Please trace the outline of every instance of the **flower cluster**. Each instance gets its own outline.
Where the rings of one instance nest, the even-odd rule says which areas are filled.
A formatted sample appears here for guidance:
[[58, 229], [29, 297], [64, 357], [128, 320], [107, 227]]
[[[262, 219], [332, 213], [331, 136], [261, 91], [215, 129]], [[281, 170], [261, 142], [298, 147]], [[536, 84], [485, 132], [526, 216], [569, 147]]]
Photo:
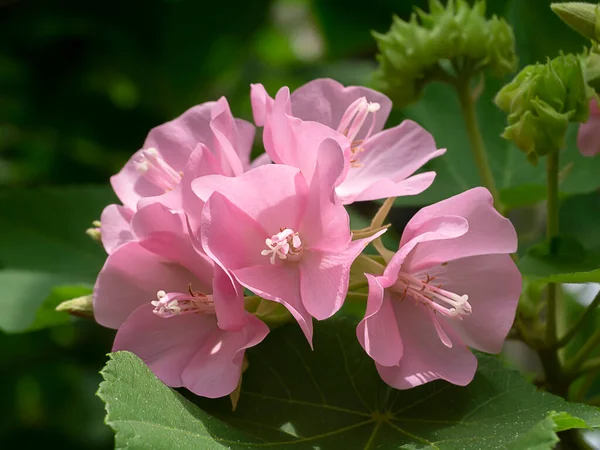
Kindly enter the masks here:
[[[234, 118], [225, 98], [191, 108], [176, 119], [152, 129], [143, 146], [110, 181], [122, 205], [110, 205], [101, 213], [100, 234], [108, 256], [94, 289], [94, 315], [99, 324], [118, 330], [112, 350], [128, 350], [139, 356], [162, 381], [173, 387], [184, 387], [201, 396], [218, 397], [231, 393], [239, 384], [247, 349], [260, 343], [269, 332], [269, 327], [246, 307], [251, 298], [284, 305], [312, 343], [313, 319], [326, 320], [341, 308], [348, 293], [351, 266], [368, 244], [379, 237], [383, 230], [353, 238], [345, 205], [360, 201], [419, 194], [434, 181], [435, 172], [414, 173], [428, 161], [446, 152], [437, 148], [431, 135], [414, 122], [406, 121], [393, 128], [382, 130], [392, 104], [386, 96], [364, 87], [345, 87], [333, 80], [323, 79], [308, 83], [292, 93], [283, 87], [273, 99], [259, 83], [250, 89], [255, 124], [263, 127], [263, 142], [266, 153], [250, 161], [255, 132], [253, 124]], [[358, 326], [357, 337], [387, 383], [401, 389], [439, 378], [466, 385], [473, 377], [477, 361], [466, 346], [489, 352], [498, 352], [512, 322], [521, 287], [520, 275], [508, 254], [516, 250], [516, 234], [510, 222], [495, 211], [488, 191], [477, 188], [420, 210], [406, 227], [398, 249], [381, 274], [367, 274], [369, 290], [365, 318]]]

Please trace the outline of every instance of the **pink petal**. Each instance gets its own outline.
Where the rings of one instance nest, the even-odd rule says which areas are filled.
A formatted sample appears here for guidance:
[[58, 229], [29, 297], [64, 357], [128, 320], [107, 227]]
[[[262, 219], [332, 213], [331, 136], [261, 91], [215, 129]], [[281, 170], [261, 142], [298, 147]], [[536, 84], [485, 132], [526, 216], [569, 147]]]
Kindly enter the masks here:
[[136, 167], [135, 162], [139, 160], [142, 149], [133, 155], [119, 172], [110, 178], [111, 185], [116, 195], [123, 204], [123, 205], [135, 211], [138, 200], [143, 197], [156, 197], [164, 194], [165, 191], [149, 181], [144, 175], [140, 173]]
[[[221, 97], [213, 111], [213, 117], [209, 126], [214, 134], [213, 149], [215, 157], [220, 161], [220, 165], [222, 169], [221, 173], [228, 176], [236, 176], [244, 173], [244, 167], [249, 165], [249, 156], [251, 148], [237, 150], [239, 135], [236, 123], [232, 115], [225, 97]], [[239, 152], [244, 156], [245, 161], [241, 160]]]
[[135, 310], [125, 321], [119, 329], [115, 338], [112, 351], [126, 350], [135, 354], [143, 360], [157, 377], [171, 387], [183, 387], [182, 373], [191, 360], [211, 334], [220, 334], [214, 316], [187, 314], [165, 319], [154, 314], [152, 305], [148, 302]]
[[250, 217], [260, 223], [268, 233], [268, 237], [279, 232], [281, 227], [297, 229], [306, 207], [307, 187], [303, 176], [297, 169], [282, 165], [265, 165], [253, 169], [238, 177], [227, 177], [215, 175], [203, 177], [192, 181], [192, 190], [201, 200], [206, 201], [214, 192], [218, 192], [227, 198]]
[[408, 183], [412, 174], [432, 159], [445, 153], [445, 149], [438, 150], [431, 134], [414, 122], [406, 120], [398, 126], [381, 132], [368, 139], [363, 145], [364, 152], [358, 153], [356, 162], [362, 166], [351, 168], [344, 182], [336, 189], [344, 204], [348, 204], [354, 201], [361, 201], [406, 195], [415, 195], [424, 191], [433, 181], [435, 174], [431, 172], [424, 178], [422, 173], [416, 180]]
[[129, 208], [119, 205], [108, 205], [103, 211], [101, 215], [101, 238], [103, 246], [108, 254], [112, 253], [115, 249], [124, 244], [135, 239], [135, 235], [131, 229], [131, 222], [134, 212]]
[[312, 346], [312, 339], [313, 329], [312, 318], [306, 309], [302, 302], [300, 291], [300, 276], [297, 264], [288, 264], [284, 263], [271, 265], [265, 256], [266, 264], [234, 270], [233, 273], [237, 280], [244, 286], [256, 294], [266, 299], [275, 301], [284, 305], [298, 322], [310, 345]]
[[327, 319], [337, 312], [342, 306], [348, 291], [351, 265], [358, 256], [370, 242], [380, 236], [385, 231], [381, 231], [373, 236], [351, 242], [344, 248], [338, 248], [332, 252], [310, 251], [304, 251], [298, 264], [300, 271], [300, 282], [302, 301], [310, 315], [319, 320]]
[[251, 84], [251, 99], [254, 121], [257, 126], [263, 126], [265, 122], [266, 117], [272, 110], [274, 101], [268, 94], [262, 84], [258, 83], [259, 84]]
[[182, 374], [183, 385], [195, 394], [210, 398], [216, 398], [228, 395], [237, 387], [241, 373], [245, 349], [255, 346], [265, 338], [269, 331], [268, 327], [254, 316], [246, 314], [247, 323], [240, 331], [219, 331], [212, 334], [197, 351], [193, 358], [184, 370]]
[[224, 330], [239, 331], [245, 324], [244, 297], [242, 288], [235, 282], [228, 275], [219, 265], [215, 265], [214, 271], [213, 290], [213, 299], [219, 328]]
[[377, 278], [369, 274], [366, 274], [369, 285], [369, 293], [367, 301], [367, 308], [364, 319], [360, 322], [357, 328], [357, 337], [362, 346], [370, 357], [374, 359], [378, 364], [385, 366], [393, 366], [398, 364], [403, 354], [403, 346], [391, 301], [392, 301], [389, 295], [377, 281]]
[[199, 280], [186, 268], [178, 264], [167, 261], [162, 257], [145, 249], [138, 242], [130, 242], [120, 247], [110, 254], [98, 276], [94, 290], [94, 310], [95, 320], [103, 326], [116, 329], [120, 327], [127, 317], [137, 308], [156, 299], [156, 295], [159, 290], [178, 292], [185, 291], [191, 282], [195, 287], [200, 285]]
[[277, 94], [273, 108], [266, 121], [263, 136], [265, 150], [276, 164], [284, 164], [300, 169], [309, 183], [313, 175], [318, 157], [321, 143], [328, 138], [336, 140], [344, 151], [350, 147], [349, 141], [341, 134], [327, 126], [314, 122], [306, 122], [294, 117], [290, 116], [286, 109], [289, 102], [289, 91], [283, 87]]
[[258, 222], [249, 216], [219, 192], [214, 192], [206, 204], [203, 210], [201, 226], [202, 233], [201, 237], [203, 249], [214, 261], [226, 271], [261, 264], [269, 260], [260, 253], [266, 248], [265, 239], [271, 236]]
[[600, 152], [600, 113], [595, 99], [590, 104], [591, 113], [587, 122], [580, 125], [577, 138], [577, 145], [582, 155], [590, 157], [594, 156]]
[[316, 170], [309, 187], [307, 209], [299, 231], [305, 247], [315, 250], [319, 249], [324, 251], [346, 247], [351, 238], [348, 214], [345, 209], [337, 200], [334, 193], [334, 185], [342, 175], [345, 165], [345, 159], [341, 149], [336, 141], [327, 138], [321, 145], [319, 151], [321, 155], [317, 163]]
[[401, 267], [405, 270], [404, 264], [407, 257], [416, 246], [427, 242], [431, 242], [437, 244], [442, 241], [456, 239], [464, 235], [468, 232], [469, 228], [467, 220], [461, 217], [448, 215], [449, 216], [442, 216], [432, 217], [418, 224], [418, 228], [414, 229], [411, 235], [412, 239], [402, 245], [389, 262], [384, 272], [384, 277], [379, 277], [378, 282], [385, 288], [389, 287], [397, 281], [399, 271]]
[[513, 253], [517, 248], [517, 235], [511, 222], [502, 216], [494, 209], [492, 195], [484, 188], [474, 188], [452, 197], [421, 209], [408, 223], [401, 238], [401, 246], [415, 237], [422, 223], [426, 222], [435, 217], [450, 215], [464, 217], [468, 222], [468, 232], [455, 239], [450, 239], [438, 242], [423, 242], [416, 246], [404, 262], [403, 270], [413, 273], [452, 260], [475, 255]]
[[263, 153], [257, 157], [252, 161], [250, 165], [250, 169], [253, 168], [272, 163], [272, 161], [270, 157], [267, 153]]
[[444, 345], [425, 307], [419, 305], [407, 298], [403, 301], [393, 300], [395, 315], [403, 344], [404, 353], [398, 365], [387, 367], [376, 363], [379, 374], [387, 384], [398, 389], [408, 389], [438, 379], [444, 379], [453, 384], [464, 386], [472, 381], [477, 367], [477, 359], [461, 341], [459, 336], [442, 323], [443, 330], [453, 344], [451, 348]]
[[232, 114], [228, 103], [226, 97], [221, 97], [211, 111], [212, 120], [211, 127], [215, 131], [215, 124], [218, 123], [216, 128], [227, 138], [237, 155], [237, 159], [241, 161], [244, 167], [248, 167], [250, 160], [250, 155], [254, 141], [255, 133], [255, 128], [253, 124], [241, 119], [234, 118]]
[[196, 147], [199, 142], [208, 145], [212, 144], [212, 133], [210, 128], [211, 112], [217, 102], [208, 102], [192, 107], [175, 119], [152, 129], [144, 143], [143, 149], [152, 147], [156, 148], [160, 153], [168, 164], [178, 171], [183, 170], [191, 153]]
[[[370, 102], [380, 103], [380, 108], [375, 117], [376, 119], [373, 132], [376, 133], [382, 130], [392, 107], [392, 102], [384, 95], [378, 92], [364, 87], [356, 86], [345, 87], [334, 79], [316, 79], [295, 90], [291, 96], [292, 112], [294, 116], [306, 121], [313, 121], [321, 123], [333, 129], [337, 129], [346, 109], [357, 99], [364, 96]], [[370, 125], [368, 125], [357, 135], [357, 139], [363, 139]]]
[[462, 321], [448, 319], [447, 323], [460, 335], [463, 342], [473, 348], [490, 353], [499, 353], [514, 320], [516, 308], [521, 292], [522, 278], [516, 266], [509, 255], [485, 255], [465, 258], [451, 261], [445, 266], [439, 266], [427, 271], [432, 276], [436, 276], [436, 282], [442, 285], [445, 290], [461, 295], [468, 294], [473, 313], [464, 316]]

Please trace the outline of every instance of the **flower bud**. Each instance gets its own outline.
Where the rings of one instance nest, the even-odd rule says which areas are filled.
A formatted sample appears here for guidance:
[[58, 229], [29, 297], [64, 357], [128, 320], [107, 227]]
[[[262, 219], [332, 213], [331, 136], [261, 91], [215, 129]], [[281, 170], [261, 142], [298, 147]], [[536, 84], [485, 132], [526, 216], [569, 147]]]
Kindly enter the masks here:
[[584, 77], [582, 58], [576, 55], [561, 55], [543, 65], [539, 64], [527, 66], [518, 74], [512, 82], [502, 88], [495, 98], [495, 102], [508, 116], [508, 124], [502, 137], [513, 140], [519, 148], [525, 152], [530, 162], [536, 166], [538, 157], [565, 147], [565, 134], [569, 122], [585, 122], [589, 114], [589, 101], [594, 92], [587, 86]]
[[[417, 100], [424, 86], [430, 81], [452, 77], [471, 76], [484, 69], [490, 69], [495, 76], [502, 76], [515, 70], [517, 61], [513, 32], [508, 24], [495, 16], [490, 19], [485, 19], [485, 1], [478, 1], [472, 6], [465, 0], [450, 0], [445, 8], [439, 0], [429, 0], [429, 13], [417, 9], [408, 22], [395, 17], [391, 28], [387, 34], [373, 33], [378, 45], [380, 67], [375, 77], [380, 89], [388, 93], [397, 105], [401, 107]], [[449, 62], [452, 67], [451, 73], [445, 69]]]
[[598, 5], [581, 2], [571, 2], [569, 3], [555, 3], [551, 5], [551, 9], [568, 25], [574, 30], [589, 39], [598, 41], [600, 28], [600, 24], [598, 11]]

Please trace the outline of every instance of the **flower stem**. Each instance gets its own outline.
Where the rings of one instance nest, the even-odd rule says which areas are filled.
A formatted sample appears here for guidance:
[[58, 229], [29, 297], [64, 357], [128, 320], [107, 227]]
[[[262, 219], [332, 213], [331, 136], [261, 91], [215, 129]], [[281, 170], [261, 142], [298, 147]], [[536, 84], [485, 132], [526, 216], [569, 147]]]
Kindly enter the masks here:
[[[558, 286], [554, 283], [550, 283], [547, 287], [546, 329], [545, 338], [545, 348], [540, 351], [540, 355], [548, 383], [549, 383], [554, 393], [565, 396], [568, 388], [563, 382], [563, 373], [558, 356], [557, 347], [557, 334], [556, 330], [557, 326], [556, 307]], [[550, 247], [550, 254], [556, 253], [555, 239], [558, 234], [559, 220], [558, 187], [559, 179], [559, 154], [558, 149], [553, 152], [550, 152], [547, 157], [547, 185], [548, 189], [547, 198], [547, 237]]]
[[[585, 361], [589, 354], [600, 345], [600, 329], [593, 334], [574, 356], [572, 360], [567, 362], [565, 366], [565, 371], [569, 376], [572, 379], [578, 376]], [[594, 370], [596, 363], [600, 368], [600, 359], [594, 358], [585, 364], [587, 371]]]
[[596, 309], [600, 304], [600, 291], [591, 303], [586, 309], [582, 315], [578, 320], [568, 331], [556, 344], [556, 348], [561, 348], [567, 345], [573, 337], [574, 337], [581, 326]]
[[497, 208], [499, 204], [498, 193], [493, 175], [490, 167], [483, 140], [480, 130], [475, 109], [475, 100], [471, 91], [470, 86], [471, 76], [463, 76], [457, 79], [455, 86], [458, 93], [459, 100], [465, 123], [470, 145], [482, 184], [490, 191], [495, 200]]

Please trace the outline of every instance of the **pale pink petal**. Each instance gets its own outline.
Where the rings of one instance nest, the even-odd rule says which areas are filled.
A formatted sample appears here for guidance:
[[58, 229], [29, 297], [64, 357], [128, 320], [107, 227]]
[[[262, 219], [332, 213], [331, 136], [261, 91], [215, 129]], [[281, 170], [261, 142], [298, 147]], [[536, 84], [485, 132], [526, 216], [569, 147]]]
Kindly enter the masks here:
[[361, 147], [365, 150], [355, 155], [357, 167], [352, 167], [343, 183], [336, 190], [344, 203], [348, 204], [354, 201], [361, 201], [406, 195], [415, 195], [424, 191], [433, 181], [435, 174], [430, 171], [426, 178], [422, 176], [411, 183], [404, 184], [413, 173], [432, 159], [445, 153], [445, 149], [437, 150], [433, 137], [415, 122], [407, 120], [398, 126], [381, 132], [369, 138]]
[[251, 94], [250, 94], [253, 113], [254, 121], [257, 126], [263, 126], [267, 115], [272, 111], [274, 100], [269, 95], [262, 84], [258, 83], [259, 84], [251, 84]]
[[[214, 136], [213, 147], [213, 151], [215, 156], [219, 162], [222, 169], [220, 173], [229, 176], [237, 176], [244, 172], [244, 167], [249, 165], [249, 156], [251, 148], [243, 149], [237, 149], [240, 139], [236, 122], [232, 115], [225, 97], [221, 97], [212, 112], [212, 118], [210, 126]], [[245, 159], [245, 161], [241, 161], [239, 151]]]
[[191, 360], [211, 334], [219, 333], [216, 321], [214, 316], [191, 314], [186, 314], [166, 319], [153, 314], [153, 306], [148, 302], [135, 310], [125, 321], [119, 329], [115, 338], [112, 351], [124, 350], [132, 352], [142, 359], [152, 372], [166, 384], [172, 387], [183, 387], [182, 373]]
[[304, 246], [325, 251], [345, 247], [351, 239], [348, 213], [345, 209], [337, 200], [334, 193], [334, 185], [342, 175], [345, 165], [345, 159], [341, 149], [336, 141], [327, 138], [321, 145], [319, 149], [321, 156], [317, 162], [317, 166], [309, 187], [307, 209], [299, 231]]
[[166, 123], [152, 129], [144, 143], [143, 149], [147, 149], [152, 147], [157, 149], [167, 163], [177, 171], [182, 171], [187, 163], [189, 156], [199, 142], [210, 146], [213, 138], [210, 127], [211, 113], [217, 102], [207, 102], [196, 106], [187, 110], [178, 117]]
[[116, 249], [107, 259], [97, 278], [94, 290], [94, 313], [95, 319], [99, 324], [111, 328], [118, 329], [128, 316], [139, 306], [156, 300], [156, 295], [159, 290], [176, 292], [187, 289], [189, 283], [199, 284], [196, 276], [183, 266], [166, 260], [162, 257], [145, 249], [138, 242], [130, 242]]
[[219, 192], [214, 192], [205, 205], [202, 215], [201, 228], [201, 235], [202, 245], [206, 253], [220, 266], [226, 271], [264, 263], [268, 263], [268, 258], [260, 254], [266, 248], [265, 239], [271, 236], [258, 222], [249, 216]]
[[265, 125], [263, 136], [265, 149], [275, 164], [284, 164], [300, 169], [309, 183], [312, 178], [319, 155], [320, 144], [327, 138], [335, 139], [344, 151], [349, 151], [350, 143], [344, 136], [327, 126], [314, 122], [309, 122], [290, 116], [286, 109], [289, 102], [289, 91], [283, 87], [277, 94], [272, 112], [268, 115]]
[[471, 189], [445, 200], [423, 208], [411, 219], [405, 228], [401, 240], [401, 246], [415, 237], [419, 232], [421, 224], [430, 220], [435, 217], [451, 215], [464, 217], [468, 223], [468, 232], [455, 239], [450, 239], [438, 242], [423, 242], [417, 245], [405, 260], [403, 270], [412, 273], [452, 260], [475, 255], [514, 253], [517, 248], [517, 235], [512, 223], [501, 215], [494, 209], [492, 196], [487, 189], [479, 187]]
[[254, 142], [256, 130], [255, 126], [251, 123], [245, 120], [236, 118], [235, 122], [237, 129], [237, 139], [235, 140], [234, 147], [239, 156], [240, 159], [244, 165], [246, 171], [249, 169], [251, 153]]
[[473, 312], [469, 315], [463, 315], [461, 320], [448, 320], [447, 322], [461, 337], [465, 344], [475, 349], [490, 353], [499, 353], [514, 320], [516, 308], [521, 292], [522, 278], [519, 271], [509, 255], [493, 255], [475, 256], [451, 261], [445, 266], [437, 266], [426, 272], [431, 276], [435, 276], [435, 284], [441, 284], [445, 290], [461, 295], [467, 294]]
[[312, 346], [312, 339], [313, 329], [312, 318], [306, 309], [302, 302], [300, 290], [300, 275], [297, 265], [284, 263], [271, 265], [265, 256], [266, 264], [259, 266], [248, 267], [241, 269], [234, 270], [233, 273], [237, 280], [244, 286], [256, 294], [266, 299], [275, 301], [284, 305], [298, 322], [310, 345]]
[[245, 318], [243, 289], [234, 281], [229, 276], [219, 265], [215, 265], [214, 270], [214, 276], [212, 293], [219, 329], [237, 331], [244, 327], [246, 322]]
[[131, 229], [131, 222], [134, 212], [129, 208], [119, 205], [108, 205], [103, 211], [101, 215], [101, 240], [104, 248], [108, 254], [112, 253], [115, 249], [124, 244], [135, 239], [135, 235]]
[[[384, 95], [368, 88], [357, 86], [346, 87], [332, 79], [316, 79], [295, 90], [291, 96], [292, 112], [294, 116], [306, 121], [313, 121], [321, 123], [333, 129], [337, 129], [346, 110], [354, 101], [361, 97], [366, 97], [367, 101], [379, 103], [380, 107], [375, 116], [375, 124], [372, 132], [376, 133], [382, 130], [392, 107], [392, 102]], [[357, 136], [357, 139], [363, 139], [371, 125], [370, 118]]]
[[597, 102], [595, 99], [590, 102], [590, 115], [588, 121], [585, 123], [580, 125], [577, 138], [578, 147], [582, 155], [590, 157], [594, 156], [600, 152], [600, 111], [599, 111]]
[[228, 395], [237, 387], [241, 373], [245, 349], [255, 346], [265, 338], [269, 330], [263, 322], [248, 313], [246, 317], [248, 323], [239, 331], [216, 331], [203, 343], [182, 373], [183, 385], [195, 394], [210, 398], [216, 398]]
[[263, 153], [257, 157], [252, 161], [250, 165], [250, 169], [264, 165], [271, 164], [272, 162], [271, 158], [270, 157], [267, 153]]
[[110, 177], [110, 183], [115, 193], [121, 202], [127, 207], [133, 210], [136, 209], [138, 200], [142, 197], [156, 197], [164, 194], [165, 190], [157, 186], [150, 181], [140, 172], [136, 166], [136, 161], [140, 161], [142, 149], [134, 154], [117, 174]]
[[301, 294], [303, 303], [309, 313], [318, 320], [328, 319], [340, 309], [345, 299], [348, 289], [350, 274], [350, 268], [353, 262], [369, 243], [386, 231], [382, 230], [371, 237], [350, 242], [345, 248], [338, 248], [332, 252], [310, 251], [304, 251], [298, 264], [300, 272]]
[[366, 274], [369, 286], [369, 292], [367, 302], [367, 307], [364, 319], [360, 322], [357, 328], [357, 337], [361, 345], [370, 357], [374, 359], [378, 364], [385, 366], [393, 366], [398, 364], [403, 354], [403, 345], [396, 320], [389, 293], [378, 283], [377, 278], [369, 274]]
[[449, 216], [435, 216], [426, 221], [421, 222], [411, 235], [412, 239], [401, 246], [388, 263], [384, 272], [384, 276], [377, 280], [384, 288], [391, 287], [397, 280], [401, 266], [405, 272], [404, 264], [405, 260], [410, 253], [416, 246], [426, 242], [430, 242], [437, 244], [442, 241], [456, 239], [464, 235], [468, 232], [469, 228], [468, 222], [463, 217], [447, 215]]
[[255, 133], [255, 128], [253, 124], [244, 120], [235, 118], [233, 116], [226, 97], [221, 97], [216, 103], [211, 112], [212, 121], [211, 126], [214, 132], [215, 126], [215, 119], [219, 118], [217, 128], [228, 140], [236, 153], [239, 159], [246, 168], [249, 165], [250, 155], [254, 141]]
[[182, 265], [196, 275], [193, 289], [207, 293], [212, 291], [213, 263], [206, 255], [197, 251], [190, 237], [186, 217], [183, 213], [174, 212], [158, 202], [140, 209], [134, 216], [132, 220], [132, 228], [135, 232], [141, 246], [167, 260]]
[[202, 177], [193, 181], [192, 186], [193, 191], [201, 200], [206, 201], [214, 192], [218, 192], [227, 198], [264, 227], [269, 237], [279, 232], [281, 227], [296, 229], [305, 212], [308, 187], [302, 175], [297, 169], [283, 165], [274, 165], [270, 164], [253, 169], [238, 177], [227, 177], [215, 175]]
[[398, 389], [408, 389], [438, 379], [444, 379], [453, 384], [464, 386], [472, 381], [477, 367], [477, 359], [461, 341], [460, 337], [449, 327], [442, 323], [443, 331], [452, 344], [451, 348], [447, 347], [442, 341], [428, 313], [427, 308], [417, 304], [408, 297], [402, 301], [392, 299], [396, 318], [400, 332], [404, 353], [398, 365], [394, 366], [384, 366], [376, 364], [378, 372], [384, 381], [391, 386]]
[[174, 189], [158, 197], [151, 197], [141, 198], [137, 203], [137, 208], [140, 209], [152, 203], [160, 203], [175, 211], [185, 212], [189, 220], [193, 230], [198, 229], [200, 216], [204, 202], [197, 197], [193, 192], [191, 186], [193, 180], [200, 177], [213, 174], [222, 174], [222, 170], [220, 165], [207, 147], [203, 144], [198, 144], [189, 159], [180, 182]]

